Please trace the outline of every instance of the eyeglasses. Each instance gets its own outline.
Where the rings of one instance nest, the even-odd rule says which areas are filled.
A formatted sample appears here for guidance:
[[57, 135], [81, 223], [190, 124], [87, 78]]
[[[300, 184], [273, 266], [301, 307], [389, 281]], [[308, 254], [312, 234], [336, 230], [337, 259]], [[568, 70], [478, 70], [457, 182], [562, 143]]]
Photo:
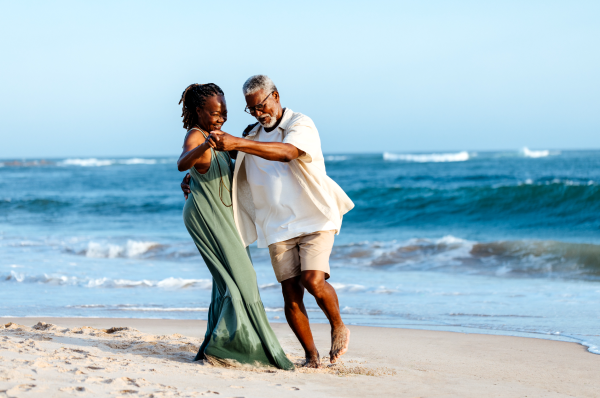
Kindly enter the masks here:
[[252, 115], [258, 111], [262, 111], [264, 108], [264, 102], [276, 91], [272, 91], [265, 99], [258, 104], [252, 107], [250, 107], [246, 106], [244, 110], [247, 113]]

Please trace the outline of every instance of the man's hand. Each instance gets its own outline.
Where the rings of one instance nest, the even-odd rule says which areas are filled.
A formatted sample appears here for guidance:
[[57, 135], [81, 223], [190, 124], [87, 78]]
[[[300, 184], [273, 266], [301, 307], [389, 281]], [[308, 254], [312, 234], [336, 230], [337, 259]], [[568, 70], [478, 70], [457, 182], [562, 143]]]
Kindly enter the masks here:
[[208, 140], [215, 145], [217, 150], [222, 151], [229, 151], [237, 149], [237, 142], [241, 139], [219, 130], [215, 130], [217, 131], [212, 131], [207, 139]]
[[190, 187], [189, 184], [191, 177], [189, 173], [187, 173], [184, 177], [182, 182], [181, 184], [181, 188], [183, 192], [185, 200], [189, 199], [188, 198], [188, 194], [191, 193]]
[[211, 132], [207, 139], [216, 146], [215, 150], [224, 151], [230, 151], [235, 150], [258, 156], [267, 160], [285, 162], [289, 162], [296, 159], [304, 153], [292, 144], [276, 142], [258, 142], [233, 136], [220, 130], [216, 130]]

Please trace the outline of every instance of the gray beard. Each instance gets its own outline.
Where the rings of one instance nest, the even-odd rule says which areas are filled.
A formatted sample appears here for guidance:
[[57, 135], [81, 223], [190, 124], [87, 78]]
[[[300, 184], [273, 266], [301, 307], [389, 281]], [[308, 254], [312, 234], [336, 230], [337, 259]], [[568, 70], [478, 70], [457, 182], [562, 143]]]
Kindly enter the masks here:
[[269, 113], [270, 121], [269, 123], [264, 123], [264, 119], [258, 119], [259, 123], [265, 128], [270, 128], [274, 126], [277, 122], [277, 120], [275, 116], [270, 114]]

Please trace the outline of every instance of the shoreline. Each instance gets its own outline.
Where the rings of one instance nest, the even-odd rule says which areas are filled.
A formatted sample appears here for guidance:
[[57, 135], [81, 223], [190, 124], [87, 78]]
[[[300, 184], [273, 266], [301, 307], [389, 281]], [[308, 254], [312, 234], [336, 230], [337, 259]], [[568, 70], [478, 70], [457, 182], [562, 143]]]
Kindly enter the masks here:
[[[560, 342], [573, 343], [582, 346], [592, 355], [600, 355], [600, 347], [596, 347], [582, 339], [568, 335], [547, 333], [531, 331], [527, 332], [507, 330], [479, 328], [474, 326], [450, 325], [421, 325], [417, 324], [385, 325], [361, 324], [347, 323], [346, 326], [391, 329], [402, 329], [467, 334], [476, 334], [494, 336], [516, 337], [537, 339]], [[79, 316], [43, 316], [29, 315], [27, 316], [0, 316], [0, 325], [12, 319], [32, 319], [51, 320], [43, 322], [49, 322], [53, 320], [68, 319], [85, 319], [120, 320], [173, 321], [206, 322], [205, 320], [197, 319], [166, 318], [160, 317], [153, 318], [149, 317], [111, 317]], [[286, 319], [272, 319], [268, 321], [272, 325], [283, 324], [287, 325]], [[317, 320], [311, 320], [311, 325], [328, 325], [328, 323]]]
[[[337, 396], [350, 397], [379, 396], [453, 396], [470, 397], [493, 396], [503, 397], [526, 396], [597, 396], [598, 384], [595, 380], [600, 369], [600, 356], [591, 354], [581, 344], [544, 339], [485, 334], [348, 325], [352, 333], [349, 351], [337, 365], [318, 370], [299, 369], [294, 372], [223, 368], [191, 361], [205, 332], [206, 322], [197, 320], [118, 318], [3, 317], [0, 323], [3, 327], [10, 322], [16, 324], [0, 330], [0, 396], [55, 396], [72, 395], [106, 396], [137, 394], [141, 396], [197, 396], [218, 393], [223, 396], [268, 397], [294, 396], [303, 397]], [[271, 323], [284, 349], [294, 362], [301, 363], [303, 351], [286, 323]], [[315, 341], [323, 357], [329, 351], [329, 327], [325, 324], [312, 324]], [[114, 327], [131, 328], [113, 333], [105, 332]], [[56, 325], [33, 328], [39, 322]]]

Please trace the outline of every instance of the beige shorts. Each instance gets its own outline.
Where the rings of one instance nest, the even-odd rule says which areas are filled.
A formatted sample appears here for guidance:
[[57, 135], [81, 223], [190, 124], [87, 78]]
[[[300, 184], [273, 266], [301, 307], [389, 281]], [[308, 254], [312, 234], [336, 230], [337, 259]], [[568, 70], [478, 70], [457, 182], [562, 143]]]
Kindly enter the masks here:
[[269, 245], [269, 250], [272, 264], [276, 277], [279, 282], [301, 275], [301, 271], [314, 270], [324, 271], [326, 280], [330, 277], [329, 259], [332, 249], [334, 241], [335, 231], [320, 231], [313, 233], [304, 235], [281, 242], [279, 242]]

